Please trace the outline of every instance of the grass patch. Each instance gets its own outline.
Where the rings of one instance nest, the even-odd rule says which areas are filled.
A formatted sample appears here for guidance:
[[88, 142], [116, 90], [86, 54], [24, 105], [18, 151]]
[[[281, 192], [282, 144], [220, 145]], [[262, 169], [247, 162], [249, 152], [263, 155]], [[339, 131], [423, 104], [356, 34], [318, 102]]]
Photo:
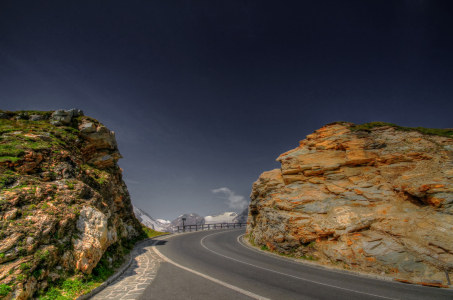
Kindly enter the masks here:
[[380, 122], [371, 122], [369, 123], [365, 123], [363, 124], [350, 126], [350, 131], [369, 131], [374, 128], [386, 126], [394, 127], [398, 131], [417, 131], [423, 134], [428, 135], [432, 135], [453, 138], [453, 129], [438, 129], [434, 128], [416, 127], [405, 127], [397, 125], [392, 123]]
[[145, 233], [147, 238], [150, 238], [161, 235], [166, 234], [166, 232], [160, 232], [153, 229], [149, 228], [145, 226], [142, 226], [142, 229]]
[[12, 288], [9, 286], [5, 284], [0, 284], [0, 296], [5, 296], [9, 294], [11, 292]]
[[53, 286], [47, 290], [47, 292], [37, 299], [41, 300], [71, 300], [89, 291], [96, 285], [92, 282], [84, 282], [78, 279], [67, 279], [59, 283], [58, 286]]

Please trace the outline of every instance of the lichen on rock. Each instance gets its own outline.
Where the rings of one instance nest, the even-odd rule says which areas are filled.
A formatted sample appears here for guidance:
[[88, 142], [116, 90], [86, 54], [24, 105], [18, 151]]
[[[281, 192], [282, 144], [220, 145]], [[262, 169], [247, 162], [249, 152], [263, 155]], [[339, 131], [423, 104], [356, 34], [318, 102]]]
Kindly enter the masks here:
[[453, 141], [450, 130], [441, 131], [444, 136], [423, 134], [421, 129], [410, 130], [402, 127], [386, 125], [363, 127], [344, 122], [327, 125], [306, 137], [297, 148], [282, 154], [277, 158], [282, 168], [263, 173], [253, 185], [249, 210], [247, 233], [252, 243], [283, 253], [305, 258], [309, 257], [325, 265], [339, 265], [345, 268], [376, 274], [388, 274], [402, 280], [433, 285], [447, 285], [444, 270], [453, 271]]
[[130, 248], [131, 242], [144, 235], [141, 225], [134, 215], [129, 193], [122, 177], [122, 171], [116, 162], [121, 158], [114, 133], [97, 120], [84, 116], [82, 111], [75, 109], [50, 112], [31, 111], [27, 112], [0, 112], [0, 284], [7, 284], [12, 290], [4, 299], [29, 299], [36, 293], [47, 288], [49, 283], [73, 276], [81, 276], [90, 274], [108, 249], [116, 249], [111, 261], [121, 259], [126, 246]]

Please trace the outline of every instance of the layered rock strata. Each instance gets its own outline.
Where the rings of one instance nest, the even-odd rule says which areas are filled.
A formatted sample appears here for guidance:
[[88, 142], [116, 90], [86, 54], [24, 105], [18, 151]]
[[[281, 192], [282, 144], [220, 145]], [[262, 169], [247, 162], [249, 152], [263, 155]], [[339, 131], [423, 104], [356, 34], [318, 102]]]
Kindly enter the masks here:
[[[447, 285], [445, 271], [453, 273], [453, 138], [423, 134], [416, 130], [401, 130], [395, 126], [372, 126], [366, 130], [356, 130], [359, 126], [349, 123], [336, 123], [324, 127], [307, 136], [298, 147], [279, 156], [277, 161], [281, 162], [281, 168], [263, 173], [253, 185], [249, 209], [247, 233], [252, 243], [286, 254], [316, 260], [321, 264], [332, 265], [364, 272], [393, 276], [399, 280], [434, 285]], [[453, 132], [445, 131], [446, 135]]]
[[108, 248], [114, 249], [110, 262], [121, 259], [124, 246], [142, 234], [141, 226], [134, 215], [128, 190], [122, 178], [122, 170], [116, 163], [121, 156], [118, 150], [114, 133], [97, 120], [84, 116], [82, 111], [74, 109], [66, 111], [62, 110], [54, 112], [1, 112], [0, 119], [0, 284], [10, 286], [11, 292], [4, 299], [29, 299], [37, 291], [44, 290], [51, 282], [77, 274], [90, 274]]

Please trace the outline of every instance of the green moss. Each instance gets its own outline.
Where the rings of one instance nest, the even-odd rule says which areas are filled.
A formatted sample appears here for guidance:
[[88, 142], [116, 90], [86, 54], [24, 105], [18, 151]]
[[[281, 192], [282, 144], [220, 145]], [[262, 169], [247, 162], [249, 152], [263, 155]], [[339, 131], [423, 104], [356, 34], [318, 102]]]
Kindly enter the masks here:
[[0, 296], [5, 296], [9, 294], [11, 292], [12, 288], [9, 286], [5, 284], [0, 284]]
[[386, 126], [394, 127], [398, 131], [417, 131], [423, 134], [440, 136], [452, 138], [453, 136], [453, 129], [438, 129], [434, 128], [416, 127], [405, 127], [397, 125], [392, 123], [380, 122], [369, 122], [371, 123], [366, 123], [358, 125], [353, 125], [349, 127], [353, 131], [369, 131], [374, 128]]

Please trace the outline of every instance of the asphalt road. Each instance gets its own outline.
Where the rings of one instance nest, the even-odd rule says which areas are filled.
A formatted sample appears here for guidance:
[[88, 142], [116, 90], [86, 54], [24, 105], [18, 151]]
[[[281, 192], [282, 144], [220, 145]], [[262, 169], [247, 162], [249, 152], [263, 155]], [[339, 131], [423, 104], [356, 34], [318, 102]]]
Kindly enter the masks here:
[[[268, 299], [324, 299], [328, 300], [357, 299], [448, 299], [453, 300], [453, 290], [441, 289], [372, 279], [300, 264], [283, 258], [270, 256], [250, 248], [241, 243], [238, 237], [245, 233], [244, 229], [217, 230], [204, 231], [165, 238], [155, 246], [158, 251], [167, 258], [182, 266], [219, 280], [227, 284]], [[143, 293], [139, 300], [158, 299], [166, 300], [171, 299], [254, 299], [242, 293], [173, 265], [167, 262], [162, 264], [153, 283]]]

